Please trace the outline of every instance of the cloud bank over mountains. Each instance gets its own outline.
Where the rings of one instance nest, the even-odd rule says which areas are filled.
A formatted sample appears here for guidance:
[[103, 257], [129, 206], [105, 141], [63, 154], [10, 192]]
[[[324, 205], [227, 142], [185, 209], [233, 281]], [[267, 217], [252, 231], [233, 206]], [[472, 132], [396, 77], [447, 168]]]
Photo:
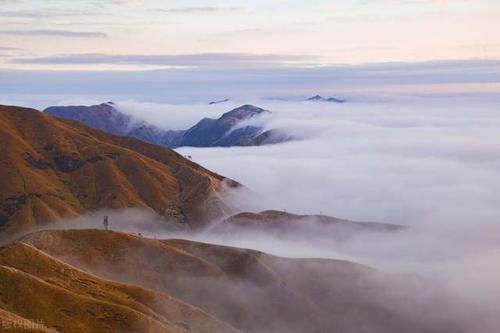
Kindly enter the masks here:
[[[462, 94], [496, 94], [500, 92], [500, 62], [495, 60], [439, 61], [416, 63], [392, 63], [314, 67], [301, 67], [272, 64], [281, 60], [306, 60], [298, 57], [234, 54], [193, 54], [188, 57], [180, 56], [120, 56], [116, 58], [102, 55], [96, 55], [88, 58], [77, 56], [35, 59], [29, 61], [68, 62], [67, 66], [74, 66], [74, 71], [38, 71], [0, 70], [0, 103], [14, 104], [44, 108], [50, 105], [63, 104], [79, 99], [82, 105], [111, 100], [134, 100], [142, 102], [177, 104], [207, 103], [216, 100], [230, 99], [244, 102], [260, 99], [284, 99], [301, 100], [318, 94], [352, 100], [389, 100], [395, 96], [413, 96]], [[197, 67], [198, 68], [142, 70], [138, 71], [77, 70], [78, 63], [85, 62], [96, 63], [109, 61], [123, 69], [123, 64], [144, 62], [152, 65], [162, 63], [171, 66]]]
[[33, 58], [20, 58], [12, 60], [13, 63], [20, 64], [41, 64], [64, 65], [70, 64], [79, 65], [111, 64], [132, 65], [151, 65], [165, 67], [190, 67], [213, 68], [255, 67], [262, 68], [273, 66], [311, 62], [317, 58], [312, 56], [300, 55], [257, 54], [231, 53], [209, 53], [169, 55], [123, 54], [102, 54], [91, 53], [87, 54], [80, 54]]
[[107, 37], [107, 34], [100, 32], [86, 32], [82, 31], [60, 30], [39, 29], [37, 30], [0, 30], [0, 35], [26, 36], [47, 36], [60, 37], [83, 38], [103, 38]]
[[[300, 140], [269, 146], [241, 148], [240, 147], [207, 149], [183, 148], [178, 150], [183, 154], [192, 156], [195, 161], [242, 183], [261, 196], [261, 202], [255, 204], [258, 209], [276, 209], [309, 214], [321, 213], [349, 219], [419, 225], [445, 222], [450, 224], [477, 220], [494, 222], [498, 215], [498, 208], [493, 202], [500, 193], [500, 177], [497, 171], [500, 166], [500, 160], [497, 153], [500, 148], [500, 117], [496, 107], [498, 100], [464, 97], [453, 102], [449, 99], [407, 99], [396, 102], [329, 104], [317, 103], [261, 102], [261, 106], [274, 112], [265, 118], [257, 119], [259, 125], [282, 131]], [[168, 123], [163, 116], [158, 113], [159, 123]]]

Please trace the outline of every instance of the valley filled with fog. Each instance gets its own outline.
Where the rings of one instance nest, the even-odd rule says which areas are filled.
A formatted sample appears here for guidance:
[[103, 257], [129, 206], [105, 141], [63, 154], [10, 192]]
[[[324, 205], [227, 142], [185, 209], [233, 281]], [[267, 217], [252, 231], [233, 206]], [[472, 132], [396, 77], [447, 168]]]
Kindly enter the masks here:
[[[239, 126], [258, 125], [268, 129], [277, 129], [295, 139], [281, 144], [250, 147], [211, 148], [179, 148], [178, 152], [192, 157], [193, 161], [240, 182], [256, 194], [261, 200], [241, 203], [255, 209], [274, 209], [306, 214], [325, 214], [353, 220], [385, 222], [412, 225], [452, 223], [452, 225], [495, 220], [498, 212], [495, 202], [500, 193], [499, 157], [500, 141], [500, 115], [498, 111], [498, 98], [481, 95], [460, 97], [402, 97], [376, 101], [359, 101], [342, 104], [288, 101], [252, 101], [252, 104], [269, 110], [273, 113], [252, 118]], [[165, 129], [182, 129], [204, 117], [215, 118], [244, 103], [231, 102], [212, 106], [198, 104], [181, 106], [127, 102], [118, 103], [119, 109]]]
[[[296, 139], [281, 144], [252, 147], [212, 148], [179, 148], [178, 152], [209, 168], [234, 179], [248, 187], [260, 199], [254, 200], [244, 193], [232, 197], [243, 210], [277, 209], [300, 214], [323, 214], [351, 220], [385, 222], [407, 225], [409, 229], [388, 235], [360, 235], [342, 242], [333, 241], [328, 235], [311, 237], [303, 233], [281, 236], [258, 233], [223, 235], [201, 235], [193, 239], [260, 250], [282, 256], [332, 258], [359, 262], [382, 270], [425, 277], [434, 284], [427, 290], [431, 294], [440, 291], [451, 297], [453, 303], [467, 313], [474, 307], [494, 327], [489, 315], [500, 309], [500, 305], [493, 295], [500, 291], [494, 286], [500, 275], [495, 263], [500, 253], [500, 227], [498, 223], [500, 188], [500, 119], [497, 97], [470, 96], [402, 97], [376, 101], [361, 101], [343, 104], [275, 101], [259, 101], [253, 103], [273, 112], [248, 122], [284, 132]], [[305, 229], [322, 229], [312, 221]], [[167, 122], [167, 118], [157, 112], [158, 122]], [[207, 113], [216, 116], [214, 110], [206, 107]], [[414, 296], [419, 292], [405, 290]]]

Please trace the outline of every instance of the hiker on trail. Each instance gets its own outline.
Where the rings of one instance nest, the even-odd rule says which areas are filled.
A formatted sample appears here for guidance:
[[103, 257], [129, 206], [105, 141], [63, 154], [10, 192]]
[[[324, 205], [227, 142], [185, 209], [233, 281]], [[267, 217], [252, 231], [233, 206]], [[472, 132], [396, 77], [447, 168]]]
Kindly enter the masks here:
[[105, 230], [108, 230], [109, 223], [108, 216], [104, 216], [104, 220], [103, 222]]

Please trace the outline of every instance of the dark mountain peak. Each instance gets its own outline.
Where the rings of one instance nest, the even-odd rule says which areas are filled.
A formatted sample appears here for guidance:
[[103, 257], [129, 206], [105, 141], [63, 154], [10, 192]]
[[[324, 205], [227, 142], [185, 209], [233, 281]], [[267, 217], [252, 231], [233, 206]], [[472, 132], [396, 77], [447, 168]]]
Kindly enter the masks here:
[[238, 107], [226, 113], [229, 113], [241, 111], [248, 111], [255, 112], [259, 113], [265, 111], [265, 110], [259, 107], [249, 104], [245, 104], [243, 105]]
[[315, 96], [308, 98], [307, 101], [323, 101], [324, 99], [323, 97], [319, 95], [315, 95]]
[[306, 99], [306, 101], [321, 102], [340, 103], [345, 103], [345, 100], [344, 100], [334, 97], [325, 98], [319, 95], [317, 95]]
[[268, 112], [270, 112], [270, 111], [248, 104], [246, 104], [232, 110], [223, 114], [221, 118], [218, 119], [222, 120], [226, 118], [234, 118], [238, 120], [243, 120], [248, 119], [256, 115]]
[[340, 98], [331, 97], [326, 100], [327, 102], [340, 103], [345, 103], [345, 100], [339, 99]]
[[208, 104], [211, 105], [212, 105], [225, 103], [230, 101], [230, 99], [226, 98], [227, 99], [217, 100], [213, 101]]
[[45, 112], [59, 117], [79, 121], [89, 126], [106, 131], [113, 134], [124, 136], [132, 136], [147, 142], [173, 147], [188, 146], [208, 147], [213, 146], [228, 146], [259, 145], [269, 143], [275, 143], [288, 140], [284, 136], [273, 131], [263, 132], [263, 128], [254, 126], [247, 126], [241, 129], [234, 130], [237, 125], [244, 121], [261, 114], [271, 112], [249, 104], [243, 105], [224, 114], [219, 119], [204, 118], [187, 130], [164, 130], [146, 122], [137, 120], [118, 110], [113, 102], [107, 102], [101, 104], [89, 106], [59, 106], [46, 108]]
[[270, 136], [268, 133], [266, 137], [261, 137], [263, 127], [249, 126], [235, 129], [240, 123], [253, 117], [261, 114], [271, 112], [252, 105], [246, 104], [225, 113], [218, 119], [205, 118], [200, 121], [194, 126], [185, 132], [182, 142], [187, 146], [207, 147], [212, 146], [243, 146], [265, 144]]
[[118, 135], [125, 135], [133, 123], [133, 119], [129, 116], [118, 111], [115, 107], [113, 101], [96, 105], [88, 106], [79, 105], [77, 106], [55, 106], [46, 108], [44, 112], [51, 115], [63, 118], [79, 121], [89, 126]]
[[104, 103], [88, 106], [80, 105], [58, 106], [52, 106], [47, 108], [43, 111], [49, 114], [63, 117], [68, 114], [78, 114], [98, 112], [119, 113], [115, 108], [113, 102], [104, 102]]

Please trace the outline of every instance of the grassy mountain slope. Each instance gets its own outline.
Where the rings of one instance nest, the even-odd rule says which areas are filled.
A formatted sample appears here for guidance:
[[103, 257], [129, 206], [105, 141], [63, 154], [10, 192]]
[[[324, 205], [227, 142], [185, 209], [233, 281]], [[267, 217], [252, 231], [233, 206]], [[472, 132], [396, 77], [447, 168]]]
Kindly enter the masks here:
[[39, 223], [45, 223], [68, 217], [74, 217], [87, 212], [105, 208], [114, 209], [133, 207], [144, 208], [162, 215], [168, 220], [179, 222], [189, 222], [193, 226], [217, 216], [224, 207], [217, 195], [227, 186], [236, 186], [236, 183], [205, 169], [167, 148], [146, 143], [133, 138], [114, 136], [85, 126], [76, 122], [61, 119], [30, 109], [16, 107], [0, 106], [0, 175], [0, 230], [3, 234], [28, 229]]

